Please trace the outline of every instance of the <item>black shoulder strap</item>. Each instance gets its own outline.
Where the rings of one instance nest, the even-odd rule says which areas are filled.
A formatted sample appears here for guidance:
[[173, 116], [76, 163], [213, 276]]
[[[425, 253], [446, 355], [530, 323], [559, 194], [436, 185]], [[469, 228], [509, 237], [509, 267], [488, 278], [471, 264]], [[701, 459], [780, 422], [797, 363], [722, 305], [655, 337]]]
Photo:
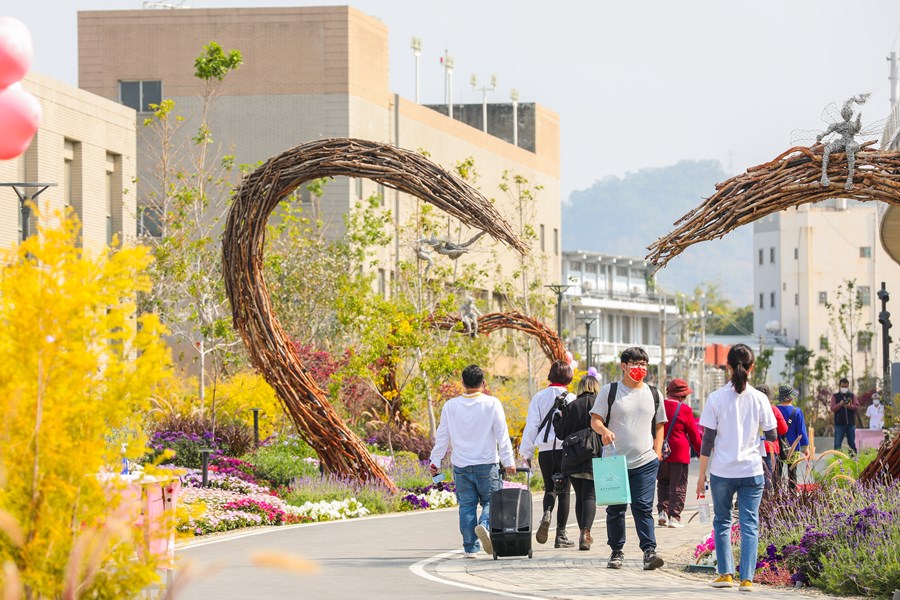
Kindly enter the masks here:
[[655, 436], [656, 416], [658, 412], [660, 401], [660, 395], [658, 390], [655, 386], [649, 385], [654, 401], [654, 410], [652, 422], [652, 426], [651, 430]]
[[618, 383], [617, 381], [611, 383], [607, 400], [608, 402], [608, 412], [605, 425], [609, 427], [612, 406], [616, 398]]
[[557, 396], [554, 400], [554, 404], [550, 408], [540, 424], [538, 430], [538, 434], [543, 428], [544, 432], [544, 437], [543, 442], [547, 442], [549, 438], [550, 426], [551, 421], [554, 414], [556, 412], [555, 403], [556, 398], [559, 398], [569, 393], [565, 388], [562, 393]]

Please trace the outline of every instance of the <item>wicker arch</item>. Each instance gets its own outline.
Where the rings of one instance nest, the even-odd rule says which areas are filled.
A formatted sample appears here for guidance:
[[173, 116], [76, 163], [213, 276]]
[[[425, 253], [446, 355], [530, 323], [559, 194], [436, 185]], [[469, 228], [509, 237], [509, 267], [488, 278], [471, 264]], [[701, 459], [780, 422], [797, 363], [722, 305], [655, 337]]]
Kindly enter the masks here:
[[822, 145], [791, 148], [771, 161], [748, 169], [743, 173], [716, 185], [716, 192], [702, 203], [675, 222], [676, 229], [649, 246], [647, 259], [659, 268], [693, 244], [722, 237], [736, 228], [785, 209], [832, 198], [851, 198], [864, 201], [878, 200], [900, 206], [900, 152], [887, 152], [870, 149], [873, 142], [869, 142], [857, 153], [853, 187], [850, 191], [843, 188], [847, 178], [847, 163], [842, 153], [833, 155], [827, 172], [832, 185], [823, 188], [819, 183], [822, 167]]
[[305, 368], [273, 312], [263, 273], [263, 259], [266, 223], [273, 210], [299, 186], [312, 179], [340, 176], [369, 179], [393, 189], [413, 195], [456, 217], [464, 224], [483, 231], [524, 254], [528, 248], [514, 233], [512, 228], [487, 199], [465, 182], [418, 154], [389, 145], [358, 139], [341, 138], [320, 140], [298, 146], [272, 158], [243, 180], [230, 209], [223, 237], [223, 269], [227, 296], [231, 304], [234, 325], [241, 335], [254, 365], [274, 389], [301, 434], [316, 451], [327, 470], [362, 480], [380, 480], [392, 489], [397, 489], [382, 468], [372, 459], [363, 443], [344, 423]]
[[[549, 360], [566, 360], [566, 352], [562, 341], [554, 331], [541, 322], [529, 316], [516, 312], [498, 312], [485, 314], [478, 317], [478, 335], [487, 335], [501, 329], [510, 329], [520, 331], [537, 339], [542, 350]], [[444, 331], [455, 330], [465, 333], [465, 327], [462, 323], [460, 317], [455, 315], [448, 315], [438, 318], [431, 318], [430, 322], [439, 329]]]
[[[793, 147], [769, 162], [759, 165], [716, 186], [716, 193], [676, 222], [676, 229], [648, 247], [647, 259], [660, 268], [693, 244], [721, 237], [739, 227], [785, 209], [832, 198], [850, 198], [863, 201], [880, 201], [900, 207], [900, 152], [889, 152], [870, 149], [874, 142], [867, 142], [857, 154], [853, 186], [849, 191], [844, 188], [847, 177], [847, 163], [844, 154], [834, 154], [828, 169], [828, 176], [832, 183], [828, 188], [819, 184], [822, 171], [823, 146]], [[877, 456], [860, 475], [860, 481], [874, 480], [882, 477], [900, 479], [900, 436], [896, 436], [893, 442], [882, 445]]]

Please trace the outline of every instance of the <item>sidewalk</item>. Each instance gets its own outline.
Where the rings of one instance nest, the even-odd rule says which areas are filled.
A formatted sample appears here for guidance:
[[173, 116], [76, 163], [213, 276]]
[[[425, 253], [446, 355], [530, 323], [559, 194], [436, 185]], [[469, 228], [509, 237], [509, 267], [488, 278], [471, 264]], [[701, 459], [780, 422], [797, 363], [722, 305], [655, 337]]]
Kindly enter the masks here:
[[[682, 569], [692, 558], [692, 550], [711, 530], [711, 526], [699, 523], [697, 518], [687, 522], [696, 512], [696, 506], [687, 506], [683, 516], [686, 527], [680, 529], [661, 527], [656, 528], [657, 551], [667, 562], [661, 570], [643, 571], [642, 557], [630, 512], [627, 521], [627, 542], [624, 550], [626, 558], [624, 569], [614, 570], [605, 567], [611, 551], [606, 544], [605, 507], [599, 507], [592, 532], [594, 540], [591, 551], [578, 551], [577, 547], [568, 549], [553, 549], [554, 528], [547, 544], [534, 544], [533, 558], [502, 558], [496, 560], [481, 552], [476, 560], [465, 560], [460, 553], [432, 564], [429, 570], [438, 578], [524, 597], [569, 599], [574, 600], [604, 596], [624, 598], [714, 598], [726, 594], [738, 594], [737, 589], [713, 589], [708, 586], [709, 578], [684, 573]], [[763, 594], [767, 598], [796, 600], [809, 594], [823, 599], [821, 593], [756, 585], [754, 592]], [[577, 528], [570, 525], [569, 533], [577, 538]], [[680, 563], [671, 562], [672, 556], [679, 557]]]

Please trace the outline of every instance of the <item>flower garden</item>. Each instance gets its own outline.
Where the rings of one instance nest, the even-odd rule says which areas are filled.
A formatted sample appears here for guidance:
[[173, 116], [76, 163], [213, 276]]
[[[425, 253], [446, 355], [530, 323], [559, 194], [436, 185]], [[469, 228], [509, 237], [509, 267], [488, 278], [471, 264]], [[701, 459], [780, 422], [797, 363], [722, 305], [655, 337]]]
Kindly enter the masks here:
[[[766, 495], [760, 509], [760, 544], [755, 579], [758, 583], [793, 587], [812, 586], [830, 594], [890, 598], [900, 586], [900, 481], [859, 483], [847, 472], [857, 472], [875, 456], [873, 452], [864, 453], [857, 459], [829, 451], [831, 462], [816, 484], [802, 486], [796, 491], [782, 488]], [[715, 565], [715, 540], [711, 535], [697, 546], [694, 553], [698, 564]], [[740, 547], [740, 530], [736, 522], [732, 528], [732, 543], [737, 566]]]

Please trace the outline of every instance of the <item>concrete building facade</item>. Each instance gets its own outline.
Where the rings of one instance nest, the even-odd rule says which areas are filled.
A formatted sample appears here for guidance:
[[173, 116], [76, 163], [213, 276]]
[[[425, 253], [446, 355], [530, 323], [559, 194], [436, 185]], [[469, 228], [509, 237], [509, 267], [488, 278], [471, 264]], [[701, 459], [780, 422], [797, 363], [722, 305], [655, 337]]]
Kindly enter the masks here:
[[[449, 169], [472, 156], [480, 177], [476, 184], [488, 198], [496, 198], [498, 209], [512, 222], [515, 212], [510, 198], [498, 190], [504, 171], [514, 173], [543, 188], [537, 195], [533, 225], [541, 236], [533, 250], [543, 260], [548, 281], [559, 281], [561, 212], [559, 176], [559, 116], [535, 103], [521, 117], [529, 121], [525, 144], [515, 144], [392, 93], [388, 83], [388, 28], [378, 20], [350, 7], [286, 7], [278, 8], [95, 11], [79, 12], [79, 86], [111, 100], [129, 103], [138, 110], [138, 123], [147, 116], [148, 105], [164, 98], [174, 100], [177, 114], [185, 117], [184, 135], [193, 135], [199, 122], [201, 81], [194, 77], [194, 60], [212, 40], [227, 50], [240, 50], [244, 65], [226, 78], [208, 121], [223, 152], [234, 154], [236, 163], [252, 165], [307, 141], [329, 137], [357, 137], [428, 152], [431, 159]], [[399, 225], [409, 221], [417, 202], [369, 181], [338, 178], [326, 185], [320, 213], [335, 238], [343, 233], [342, 217], [359, 200], [379, 192]], [[378, 281], [390, 280], [395, 262], [414, 256], [412, 240], [402, 240], [382, 258]], [[139, 126], [139, 180], [152, 182], [154, 167], [146, 149], [155, 141]], [[512, 274], [518, 259], [511, 251], [499, 248], [502, 272]], [[153, 203], [142, 185], [138, 202], [150, 207]], [[473, 232], [453, 230], [454, 239], [467, 239]], [[460, 260], [479, 260], [483, 255], [471, 252]], [[504, 110], [493, 112], [510, 121]], [[484, 239], [479, 246], [492, 244]]]
[[[22, 81], [23, 88], [36, 97], [41, 107], [42, 117], [39, 129], [25, 153], [14, 159], [0, 162], [0, 183], [56, 183], [41, 193], [35, 200], [44, 218], [50, 220], [55, 211], [71, 206], [82, 222], [82, 241], [84, 248], [96, 253], [102, 251], [114, 236], [126, 241], [135, 239], [135, 204], [136, 146], [135, 111], [120, 104], [38, 74], [29, 72]], [[35, 232], [37, 225], [34, 216], [28, 217], [23, 233], [23, 216], [19, 199], [13, 188], [2, 186], [0, 190], [0, 246], [9, 247]], [[38, 188], [22, 188], [20, 192], [29, 197], [38, 192]]]
[[[802, 345], [822, 356], [828, 354], [827, 347], [843, 356], [852, 355], [854, 376], [858, 378], [867, 372], [877, 377], [882, 373], [880, 331], [877, 317], [880, 307], [876, 294], [883, 281], [890, 288], [900, 282], [900, 266], [889, 257], [882, 246], [880, 226], [885, 207], [882, 203], [835, 199], [770, 215], [754, 223], [754, 334], [768, 342], [791, 346]], [[830, 322], [828, 304], [839, 305], [838, 288], [851, 280], [855, 282], [855, 291], [862, 304], [858, 327], [874, 334], [860, 339], [850, 349], [843, 334], [836, 333]]]

